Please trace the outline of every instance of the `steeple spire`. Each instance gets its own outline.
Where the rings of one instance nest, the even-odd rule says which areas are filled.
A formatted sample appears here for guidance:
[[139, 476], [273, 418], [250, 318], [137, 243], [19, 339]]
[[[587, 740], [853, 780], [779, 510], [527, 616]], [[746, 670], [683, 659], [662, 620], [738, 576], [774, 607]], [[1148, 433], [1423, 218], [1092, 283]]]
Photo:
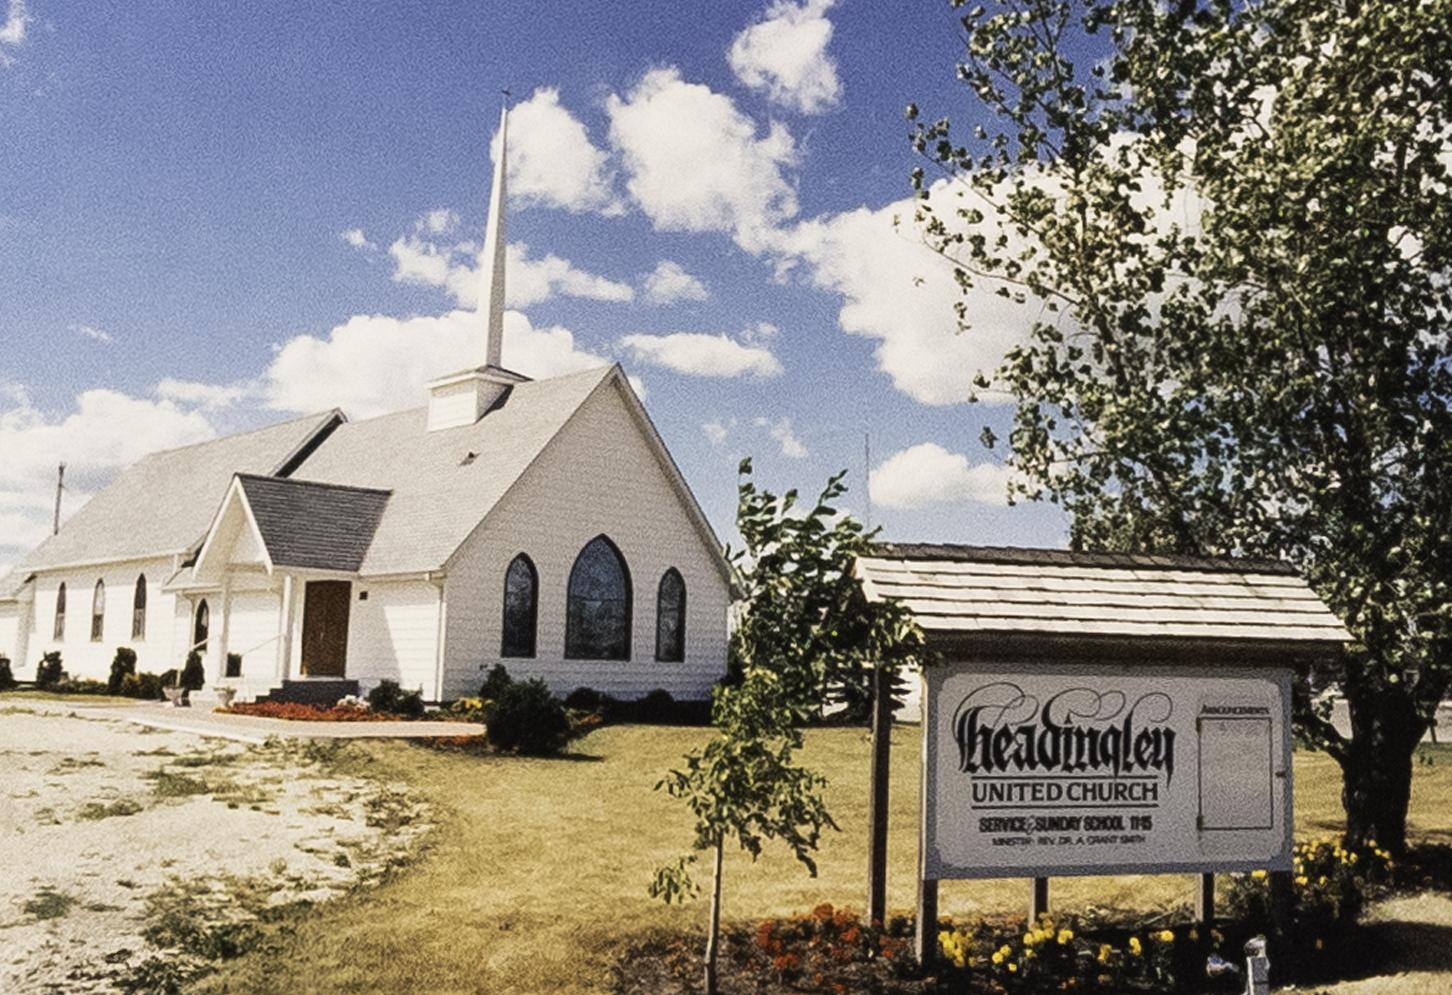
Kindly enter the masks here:
[[507, 138], [508, 94], [506, 90], [506, 101], [501, 110], [499, 129], [500, 141], [498, 158], [495, 164], [490, 200], [490, 204], [480, 268], [481, 283], [477, 309], [486, 319], [486, 365], [501, 368], [505, 294], [506, 242], [505, 213], [507, 158]]

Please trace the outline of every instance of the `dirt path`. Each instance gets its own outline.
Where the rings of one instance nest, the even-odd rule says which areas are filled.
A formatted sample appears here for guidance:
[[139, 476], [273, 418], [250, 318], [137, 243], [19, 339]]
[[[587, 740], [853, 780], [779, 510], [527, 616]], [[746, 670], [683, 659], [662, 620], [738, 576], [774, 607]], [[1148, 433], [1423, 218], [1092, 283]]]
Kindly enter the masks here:
[[407, 859], [426, 827], [426, 811], [400, 788], [336, 772], [331, 746], [303, 744], [250, 746], [178, 732], [157, 732], [108, 718], [99, 710], [62, 716], [0, 703], [0, 840], [0, 992], [100, 992], [138, 984], [145, 990], [166, 990], [244, 945], [254, 922], [275, 906], [322, 901]]

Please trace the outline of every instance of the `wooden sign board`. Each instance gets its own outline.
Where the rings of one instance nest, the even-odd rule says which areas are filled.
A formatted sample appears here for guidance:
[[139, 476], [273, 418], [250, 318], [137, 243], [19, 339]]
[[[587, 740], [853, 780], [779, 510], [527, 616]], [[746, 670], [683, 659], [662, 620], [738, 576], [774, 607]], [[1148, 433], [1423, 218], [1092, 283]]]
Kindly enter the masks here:
[[1268, 870], [1285, 871], [1292, 867], [1290, 670], [1264, 667], [988, 663], [979, 661], [926, 668], [924, 672], [922, 874], [927, 879]]

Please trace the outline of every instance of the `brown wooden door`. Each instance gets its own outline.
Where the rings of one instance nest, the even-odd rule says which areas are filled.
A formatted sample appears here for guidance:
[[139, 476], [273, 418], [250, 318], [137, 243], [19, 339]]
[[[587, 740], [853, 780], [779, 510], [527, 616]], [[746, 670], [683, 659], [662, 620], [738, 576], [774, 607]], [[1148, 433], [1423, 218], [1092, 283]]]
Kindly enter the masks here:
[[302, 639], [301, 673], [305, 676], [318, 677], [344, 677], [345, 672], [351, 593], [351, 583], [347, 581], [312, 581], [306, 582]]

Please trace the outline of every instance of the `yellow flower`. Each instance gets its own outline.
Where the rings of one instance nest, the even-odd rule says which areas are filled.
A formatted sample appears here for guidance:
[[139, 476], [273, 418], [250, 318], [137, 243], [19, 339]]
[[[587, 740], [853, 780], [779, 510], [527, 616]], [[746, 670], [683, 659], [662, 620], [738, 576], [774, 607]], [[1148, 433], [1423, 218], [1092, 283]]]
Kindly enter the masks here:
[[1156, 939], [1163, 943], [1172, 943], [1175, 939], [1175, 934], [1170, 929], [1165, 929], [1156, 934]]
[[1001, 947], [999, 952], [1002, 959], [1007, 959], [1012, 953], [1012, 948], [1006, 944]]
[[1026, 947], [1032, 947], [1037, 940], [1037, 933], [1032, 931], [1024, 934], [1023, 941]]
[[1003, 963], [1004, 958], [1002, 951], [995, 951], [992, 956], [992, 961], [995, 965]]
[[1199, 942], [1200, 936], [1197, 928], [1191, 927], [1188, 933], [1188, 938], [1194, 942]]
[[1010, 962], [1007, 966], [1009, 973], [1017, 972], [1019, 966], [1015, 963]]
[[1305, 876], [1297, 876], [1295, 880], [1296, 885], [1303, 887], [1309, 884], [1309, 879]]
[[1267, 871], [1258, 869], [1251, 872], [1251, 877], [1256, 880], [1264, 880], [1267, 876]]
[[1061, 928], [1057, 935], [1057, 942], [1061, 945], [1067, 944], [1073, 940], [1074, 934], [1069, 928]]
[[1107, 963], [1112, 952], [1112, 947], [1108, 944], [1101, 944], [1098, 952], [1097, 959], [1101, 964]]
[[1142, 944], [1138, 937], [1131, 936], [1128, 941], [1129, 951], [1134, 956], [1140, 956], [1142, 952]]

